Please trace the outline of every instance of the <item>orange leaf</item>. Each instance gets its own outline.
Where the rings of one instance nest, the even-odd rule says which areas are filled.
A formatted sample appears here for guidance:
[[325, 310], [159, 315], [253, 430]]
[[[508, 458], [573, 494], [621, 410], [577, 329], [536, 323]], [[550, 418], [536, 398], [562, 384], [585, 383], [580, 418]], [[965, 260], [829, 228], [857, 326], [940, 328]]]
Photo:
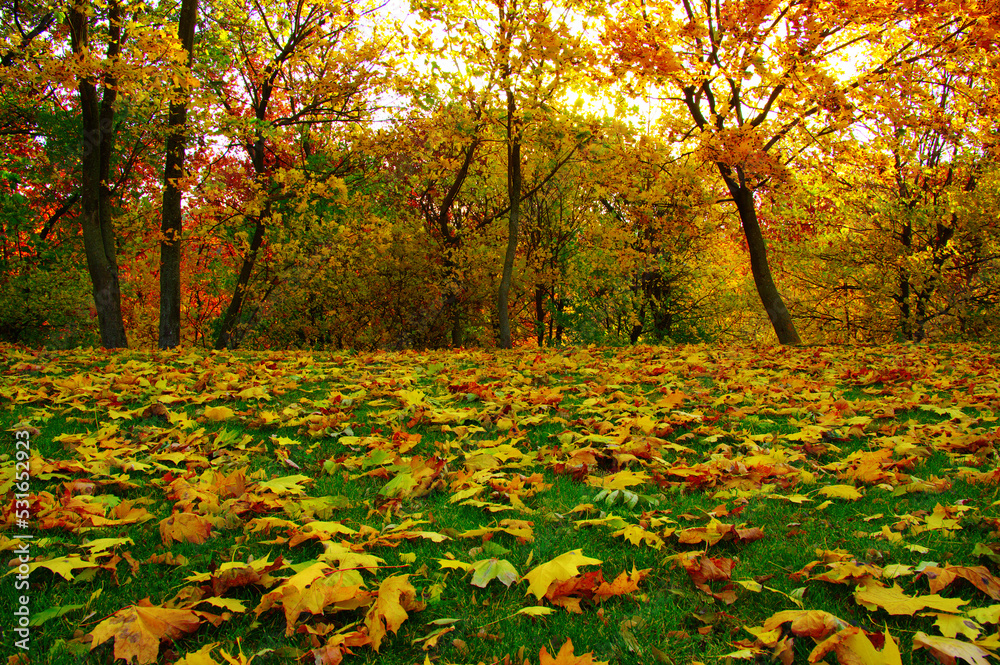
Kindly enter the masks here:
[[927, 566], [922, 572], [928, 578], [931, 592], [936, 593], [948, 585], [957, 578], [965, 579], [991, 598], [995, 600], [1000, 600], [1000, 581], [983, 566], [968, 567], [962, 566], [948, 566], [944, 568], [939, 568], [935, 566]]
[[199, 544], [203, 543], [210, 537], [212, 525], [206, 517], [191, 513], [177, 513], [169, 517], [161, 520], [159, 524], [160, 534], [164, 545], [169, 547], [173, 541]]
[[789, 622], [791, 631], [795, 635], [812, 637], [816, 639], [824, 639], [828, 636], [846, 627], [846, 623], [837, 617], [825, 611], [811, 610], [790, 610], [777, 613], [764, 622], [763, 628], [768, 631], [774, 630], [784, 623]]
[[539, 654], [540, 665], [607, 665], [607, 661], [594, 661], [592, 651], [577, 657], [574, 653], [574, 649], [571, 640], [567, 639], [555, 658], [548, 653], [546, 647], [542, 647]]
[[191, 610], [169, 609], [161, 607], [133, 605], [118, 611], [111, 617], [100, 623], [92, 632], [91, 650], [109, 639], [114, 637], [114, 655], [116, 660], [120, 658], [131, 664], [133, 656], [138, 665], [156, 662], [161, 638], [174, 640], [184, 633], [194, 632], [201, 625], [202, 619], [216, 616]]
[[956, 659], [960, 659], [976, 665], [989, 665], [990, 652], [974, 644], [961, 640], [945, 637], [931, 636], [921, 632], [917, 632], [913, 639], [913, 650], [927, 648], [941, 663], [955, 663]]
[[594, 597], [600, 602], [614, 596], [619, 596], [634, 592], [638, 589], [638, 583], [647, 577], [651, 569], [636, 570], [634, 567], [630, 575], [623, 571], [612, 583], [602, 582], [594, 593]]

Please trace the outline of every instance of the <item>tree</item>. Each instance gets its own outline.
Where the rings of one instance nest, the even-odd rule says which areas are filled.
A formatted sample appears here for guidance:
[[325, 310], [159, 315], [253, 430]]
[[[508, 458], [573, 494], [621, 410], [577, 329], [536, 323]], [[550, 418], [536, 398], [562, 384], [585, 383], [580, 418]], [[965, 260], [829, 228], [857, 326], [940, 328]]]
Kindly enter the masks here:
[[[358, 33], [360, 19], [373, 9], [359, 11], [349, 3], [308, 3], [297, 0], [280, 0], [270, 3], [256, 2], [250, 7], [238, 2], [213, 5], [214, 19], [234, 42], [234, 70], [219, 73], [218, 96], [230, 119], [223, 129], [244, 152], [252, 172], [256, 200], [248, 202], [244, 216], [251, 224], [252, 229], [228, 307], [223, 315], [215, 342], [216, 348], [233, 347], [240, 341], [234, 333], [250, 288], [250, 282], [269, 227], [273, 222], [273, 205], [281, 187], [275, 178], [278, 172], [301, 162], [310, 152], [312, 131], [335, 122], [357, 122], [364, 119], [368, 110], [365, 94], [379, 83], [387, 64], [384, 44], [378, 35], [365, 41]], [[303, 138], [300, 151], [295, 150], [295, 138]], [[310, 180], [323, 180], [322, 173]]]
[[[169, 110], [161, 220], [160, 261], [160, 297], [159, 348], [164, 349], [180, 345], [181, 277], [182, 194], [179, 181], [184, 175], [185, 146], [188, 102], [185, 91], [191, 86], [187, 79], [180, 79], [174, 91], [177, 99], [171, 100]], [[190, 69], [193, 58], [195, 28], [197, 20], [198, 0], [182, 0], [178, 25], [178, 37], [186, 64]]]
[[71, 5], [69, 19], [72, 52], [83, 64], [82, 72], [77, 78], [83, 131], [82, 152], [81, 212], [80, 218], [86, 255], [100, 331], [102, 346], [109, 349], [127, 347], [127, 340], [122, 317], [116, 238], [111, 212], [111, 162], [114, 149], [116, 105], [118, 101], [118, 77], [115, 71], [122, 45], [123, 10], [117, 0], [108, 1], [106, 66], [100, 78], [101, 94], [98, 93], [98, 66], [95, 62], [90, 37], [92, 6], [82, 0]]
[[[487, 105], [486, 117], [491, 118], [504, 148], [504, 162], [506, 173], [506, 205], [495, 217], [505, 216], [507, 221], [506, 240], [496, 305], [498, 343], [501, 348], [511, 348], [510, 300], [518, 245], [522, 201], [556, 173], [590, 137], [589, 131], [573, 130], [561, 107], [562, 97], [577, 76], [577, 71], [592, 53], [579, 30], [574, 28], [569, 7], [545, 0], [492, 0], [487, 4], [443, 4], [422, 10], [425, 21], [433, 16], [446, 26], [448, 35], [442, 45], [426, 44], [433, 49], [443, 47], [460, 62], [458, 68], [466, 78], [465, 86], [474, 89], [477, 79], [496, 95]], [[565, 134], [571, 137], [567, 151], [544, 171], [525, 174], [525, 156], [532, 148], [533, 125], [566, 122]]]
[[863, 143], [846, 142], [832, 158], [815, 160], [811, 194], [797, 207], [772, 204], [770, 217], [810, 223], [816, 231], [795, 243], [800, 262], [799, 279], [808, 285], [809, 317], [828, 334], [869, 341], [894, 337], [916, 342], [935, 336], [981, 337], [987, 334], [1000, 296], [994, 276], [1000, 259], [997, 243], [997, 221], [996, 165], [990, 154], [996, 124], [987, 111], [992, 92], [980, 77], [982, 70], [976, 63], [952, 57], [946, 62], [911, 64], [909, 76], [884, 87], [879, 93], [885, 102], [870, 110], [861, 123], [866, 135]]
[[[758, 219], [756, 196], [764, 188], [791, 177], [788, 168], [807, 146], [837, 133], [855, 121], [858, 110], [873, 102], [870, 91], [899, 73], [906, 65], [959, 49], [975, 47], [988, 36], [989, 10], [973, 2], [952, 3], [946, 10], [925, 3], [915, 7], [894, 2], [828, 2], [821, 0], [732, 0], [725, 2], [683, 0], [680, 5], [664, 0], [622, 0], [606, 21], [605, 38], [610, 47], [608, 63], [613, 77], [632, 75], [626, 89], [665, 98], [668, 130], [677, 138], [697, 142], [696, 154], [715, 167], [740, 217], [757, 292], [781, 344], [800, 343], [793, 320], [771, 273], [763, 230]], [[851, 73], [838, 71], [850, 62], [858, 69]]]

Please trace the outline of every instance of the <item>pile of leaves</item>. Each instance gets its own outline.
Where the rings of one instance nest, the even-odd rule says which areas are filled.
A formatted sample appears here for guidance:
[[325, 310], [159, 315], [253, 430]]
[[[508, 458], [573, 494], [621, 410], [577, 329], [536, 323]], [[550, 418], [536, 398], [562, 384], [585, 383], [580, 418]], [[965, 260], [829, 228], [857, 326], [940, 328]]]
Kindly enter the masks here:
[[[507, 663], [692, 662], [717, 658], [840, 663], [985, 662], [1000, 649], [1000, 470], [998, 466], [1000, 360], [995, 348], [964, 346], [860, 348], [724, 348], [700, 346], [376, 354], [46, 351], [0, 346], [0, 412], [8, 438], [30, 436], [31, 650], [10, 661], [177, 663]], [[1, 593], [13, 605], [18, 539], [12, 445], [6, 446], [0, 481], [4, 496], [0, 543], [10, 565]]]

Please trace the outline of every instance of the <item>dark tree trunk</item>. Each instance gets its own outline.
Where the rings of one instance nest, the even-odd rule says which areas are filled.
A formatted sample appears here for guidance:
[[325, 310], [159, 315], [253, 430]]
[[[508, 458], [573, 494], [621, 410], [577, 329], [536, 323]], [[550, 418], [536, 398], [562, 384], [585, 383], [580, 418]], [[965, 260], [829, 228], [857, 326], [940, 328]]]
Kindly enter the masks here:
[[[79, 81], [79, 88], [83, 133], [81, 164], [82, 168], [81, 222], [85, 251], [97, 314], [102, 346], [109, 349], [128, 347], [122, 316], [120, 288], [116, 252], [116, 236], [111, 218], [110, 195], [110, 168], [114, 142], [114, 107], [117, 95], [117, 81], [112, 74], [106, 74], [103, 83], [103, 95], [99, 104], [96, 84], [92, 76], [84, 76]], [[89, 47], [88, 7], [73, 4], [69, 16], [72, 51], [81, 56]], [[112, 61], [116, 59], [120, 51], [122, 16], [121, 7], [113, 0], [108, 4], [109, 36], [107, 58]]]
[[[178, 180], [183, 177], [183, 168], [185, 157], [185, 133], [187, 113], [186, 85], [180, 85], [177, 90], [180, 99], [170, 104], [164, 175], [164, 192], [162, 202], [160, 252], [160, 288], [159, 349], [176, 348], [180, 343], [181, 277], [180, 273], [182, 226], [181, 192]], [[198, 0], [182, 0], [178, 29], [178, 37], [187, 55], [187, 67], [191, 68]]]
[[264, 212], [256, 221], [254, 233], [248, 253], [244, 260], [235, 290], [229, 306], [227, 310], [215, 345], [215, 349], [235, 348], [232, 332], [239, 317], [257, 255], [263, 241], [265, 228], [264, 221], [270, 214], [270, 205], [268, 204]]
[[718, 169], [732, 196], [737, 208], [748, 247], [752, 273], [758, 294], [777, 336], [779, 343], [789, 345], [801, 344], [801, 340], [796, 330], [790, 314], [773, 280], [767, 257], [766, 247], [757, 217], [751, 189], [746, 186], [742, 171], [737, 166], [735, 174], [730, 166], [718, 164]]
[[507, 349], [512, 347], [511, 329], [509, 315], [509, 299], [518, 240], [522, 178], [521, 171], [520, 138], [520, 129], [515, 119], [516, 107], [513, 92], [508, 90], [507, 95], [507, 142], [508, 152], [507, 169], [508, 173], [507, 184], [509, 205], [508, 220], [508, 241], [503, 266], [503, 271], [498, 295], [499, 347]]
[[[269, 196], [262, 212], [254, 218], [254, 232], [248, 252], [244, 259], [234, 292], [224, 318], [215, 343], [215, 349], [235, 348], [240, 340], [234, 340], [232, 333], [240, 315], [258, 253], [264, 239], [266, 222], [271, 217], [271, 201]], [[257, 178], [264, 183], [269, 183], [268, 172], [265, 162], [265, 140], [262, 130], [258, 128], [253, 142], [245, 145]], [[277, 71], [275, 67], [271, 75], [261, 87], [260, 96], [255, 109], [255, 115], [259, 126], [263, 125], [267, 117], [269, 100], [274, 88], [273, 81]]]
[[535, 325], [536, 329], [537, 343], [539, 347], [544, 346], [545, 338], [545, 311], [544, 307], [545, 291], [543, 286], [539, 284], [535, 288], [535, 311], [536, 321]]
[[[895, 298], [900, 310], [900, 330], [904, 339], [911, 340], [913, 332], [912, 327], [910, 301], [910, 276], [904, 262], [901, 262], [898, 272], [898, 285], [899, 291]], [[912, 242], [912, 226], [908, 220], [904, 225], [900, 235], [900, 242], [906, 255], [910, 254]]]

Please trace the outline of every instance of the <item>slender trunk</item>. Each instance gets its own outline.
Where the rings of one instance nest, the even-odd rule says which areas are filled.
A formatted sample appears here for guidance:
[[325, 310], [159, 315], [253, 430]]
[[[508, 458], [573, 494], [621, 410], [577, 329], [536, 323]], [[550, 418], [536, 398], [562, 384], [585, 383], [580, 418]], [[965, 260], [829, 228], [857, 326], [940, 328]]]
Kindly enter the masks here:
[[558, 316], [558, 323], [556, 327], [554, 339], [556, 345], [558, 346], [562, 344], [562, 337], [564, 329], [562, 314], [564, 307], [562, 298], [556, 298], [555, 302], [556, 306], [556, 312]]
[[539, 284], [535, 286], [535, 306], [536, 324], [535, 322], [537, 342], [539, 347], [544, 346], [545, 338], [545, 314], [544, 303], [545, 291], [543, 286]]
[[457, 304], [452, 308], [451, 335], [451, 344], [453, 348], [458, 348], [462, 346], [464, 342], [464, 333], [460, 309]]
[[[183, 168], [185, 157], [185, 132], [187, 113], [186, 84], [177, 87], [178, 100], [170, 104], [168, 119], [168, 131], [161, 218], [159, 346], [162, 350], [180, 345], [181, 278], [180, 274], [182, 223], [181, 192], [178, 180], [183, 177]], [[198, 0], [182, 0], [178, 29], [178, 37], [187, 55], [187, 69], [191, 68]]]
[[[271, 217], [271, 207], [270, 192], [267, 193], [268, 198], [265, 202], [263, 211], [254, 218], [255, 223], [254, 232], [248, 252], [244, 259], [234, 292], [218, 333], [215, 345], [215, 349], [236, 348], [240, 340], [234, 340], [232, 333], [240, 315], [252, 272], [255, 265], [258, 252], [263, 243], [266, 223]], [[265, 161], [265, 140], [262, 130], [258, 128], [253, 143], [249, 143], [246, 148], [258, 180], [268, 186], [270, 182]], [[273, 78], [261, 88], [260, 100], [254, 113], [259, 125], [263, 125], [267, 116], [268, 103], [273, 90]]]
[[521, 184], [520, 128], [516, 126], [515, 116], [516, 108], [513, 91], [507, 90], [507, 133], [508, 155], [507, 165], [508, 175], [507, 189], [510, 208], [508, 214], [508, 241], [504, 260], [502, 277], [498, 295], [499, 339], [500, 348], [508, 349], [512, 347], [511, 327], [509, 317], [509, 301], [518, 237], [520, 209]]
[[752, 192], [746, 185], [741, 170], [737, 166], [735, 175], [731, 167], [718, 163], [718, 168], [736, 204], [749, 251], [752, 274], [758, 294], [777, 336], [779, 343], [789, 345], [801, 344], [801, 340], [796, 330], [790, 314], [773, 280], [766, 253], [766, 247], [757, 217]]
[[[102, 346], [109, 349], [128, 347], [121, 310], [121, 299], [116, 252], [116, 237], [111, 217], [109, 180], [111, 159], [114, 143], [114, 124], [117, 81], [110, 73], [103, 80], [103, 95], [99, 104], [96, 83], [91, 75], [85, 75], [79, 79], [79, 89], [83, 130], [81, 165], [82, 169], [81, 222], [85, 251], [97, 314]], [[72, 5], [69, 16], [72, 52], [82, 58], [89, 48], [89, 30], [87, 8], [81, 5]], [[122, 16], [120, 6], [113, 0], [108, 5], [109, 21], [107, 59], [116, 60], [120, 50]]]
[[256, 219], [255, 228], [248, 254], [244, 260], [235, 290], [229, 306], [224, 317], [215, 345], [216, 349], [234, 348], [238, 344], [233, 344], [232, 332], [239, 317], [258, 251], [262, 244], [265, 230], [264, 221], [270, 214], [270, 204], [268, 203], [263, 214]]
[[[903, 338], [912, 341], [913, 334], [910, 305], [910, 277], [905, 260], [901, 260], [898, 275], [899, 293], [896, 299], [900, 309], [900, 327]], [[900, 242], [903, 248], [904, 257], [908, 257], [911, 253], [912, 237], [912, 224], [907, 220], [900, 235]]]

